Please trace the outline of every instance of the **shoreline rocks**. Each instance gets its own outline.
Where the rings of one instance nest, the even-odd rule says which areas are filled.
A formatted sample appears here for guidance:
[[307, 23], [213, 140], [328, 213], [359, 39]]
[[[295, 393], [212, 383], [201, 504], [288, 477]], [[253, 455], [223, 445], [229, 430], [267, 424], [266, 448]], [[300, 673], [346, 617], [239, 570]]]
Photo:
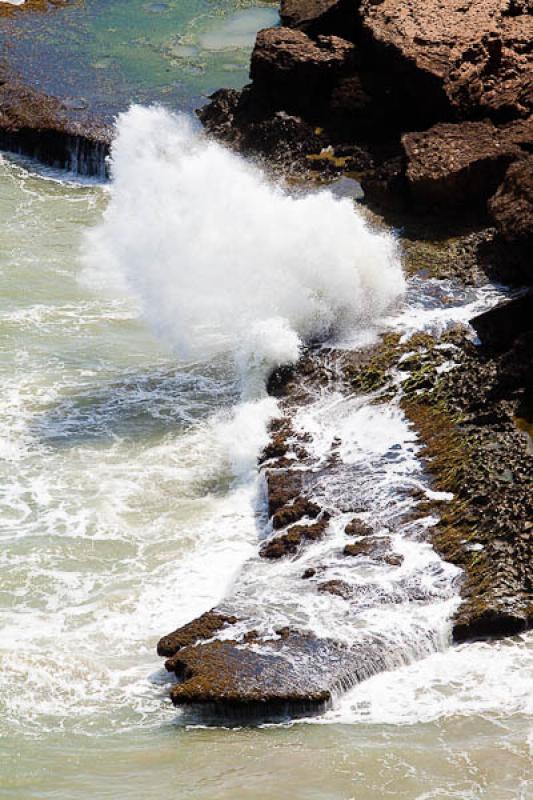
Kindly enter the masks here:
[[111, 127], [103, 124], [85, 112], [70, 111], [59, 99], [43, 94], [25, 85], [5, 67], [0, 65], [0, 148], [36, 159], [47, 165], [73, 172], [80, 175], [107, 177], [107, 156], [109, 155], [113, 132]]
[[[519, 190], [513, 175], [521, 174], [520, 186], [530, 181], [532, 166], [528, 157], [533, 147], [533, 16], [528, 5], [505, 0], [451, 0], [363, 0], [359, 3], [327, 0], [284, 1], [281, 10], [283, 27], [260, 31], [252, 57], [250, 85], [240, 92], [219, 90], [198, 114], [207, 130], [242, 151], [262, 156], [285, 172], [357, 172], [366, 194], [366, 201], [378, 208], [408, 209], [413, 213], [444, 212], [458, 218], [465, 211], [486, 220], [489, 207], [503, 233], [504, 197]], [[513, 163], [525, 162], [509, 175], [505, 191], [502, 182]], [[531, 230], [530, 216], [523, 214], [524, 236]], [[489, 201], [498, 190], [501, 200]], [[320, 157], [330, 148], [332, 158]]]

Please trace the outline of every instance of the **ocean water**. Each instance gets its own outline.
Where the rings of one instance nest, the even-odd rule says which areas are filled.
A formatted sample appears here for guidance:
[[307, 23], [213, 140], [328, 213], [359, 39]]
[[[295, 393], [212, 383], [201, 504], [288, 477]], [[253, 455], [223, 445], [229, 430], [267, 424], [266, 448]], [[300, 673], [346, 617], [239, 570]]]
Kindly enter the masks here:
[[[440, 330], [492, 304], [500, 295], [497, 286], [465, 291], [446, 282], [404, 279], [395, 237], [370, 230], [348, 200], [326, 190], [289, 194], [248, 164], [200, 138], [186, 117], [137, 106], [120, 119], [110, 184], [81, 180], [5, 156], [0, 166], [0, 800], [150, 800], [164, 796], [184, 800], [372, 800], [389, 797], [410, 800], [528, 800], [533, 794], [531, 782], [533, 637], [451, 646], [449, 617], [458, 602], [457, 571], [442, 562], [427, 543], [428, 518], [415, 529], [394, 523], [408, 508], [406, 485], [431, 493], [420, 463], [418, 440], [395, 404], [375, 406], [370, 398], [327, 393], [299, 411], [294, 424], [313, 433], [314, 457], [324, 459], [334, 436], [341, 434], [344, 478], [323, 483], [324, 497], [334, 505], [350, 493], [354, 475], [368, 502], [368, 518], [394, 533], [394, 547], [406, 558], [400, 570], [363, 566], [357, 579], [396, 597], [403, 586], [415, 587], [422, 602], [386, 604], [354, 620], [339, 597], [318, 594], [297, 576], [318, 556], [336, 578], [350, 578], [338, 555], [344, 521], [299, 557], [273, 566], [256, 557], [262, 529], [262, 487], [254, 467], [277, 403], [264, 394], [264, 377], [273, 366], [293, 360], [307, 338], [325, 337], [349, 346], [372, 341], [379, 330]], [[361, 630], [385, 632], [388, 660], [382, 671], [336, 698], [331, 709], [318, 717], [285, 724], [229, 728], [174, 709], [168, 699], [169, 680], [155, 651], [158, 637], [220, 602], [240, 608], [263, 630], [289, 623], [351, 643]], [[242, 82], [253, 29], [273, 19], [274, 7], [230, 2], [102, 3], [74, 3], [57, 39], [58, 53], [114, 77], [101, 96], [101, 107], [165, 95], [167, 53], [153, 43], [178, 36], [180, 66], [206, 52], [203, 70], [182, 71], [181, 108], [186, 108], [209, 86]], [[43, 16], [33, 52], [47, 52], [59, 16]], [[220, 67], [242, 57], [242, 72]], [[21, 27], [20, 55], [31, 31]]]
[[110, 0], [71, 0], [60, 8], [44, 14], [20, 14], [0, 19], [0, 55], [8, 57], [10, 65], [22, 78], [35, 87], [64, 100], [73, 114], [83, 114], [87, 107], [104, 119], [111, 120], [117, 111], [124, 110], [132, 102], [158, 102], [188, 110], [196, 109], [209, 94], [222, 86], [240, 88], [248, 79], [250, 55], [257, 30], [279, 23], [278, 4], [268, 0]]

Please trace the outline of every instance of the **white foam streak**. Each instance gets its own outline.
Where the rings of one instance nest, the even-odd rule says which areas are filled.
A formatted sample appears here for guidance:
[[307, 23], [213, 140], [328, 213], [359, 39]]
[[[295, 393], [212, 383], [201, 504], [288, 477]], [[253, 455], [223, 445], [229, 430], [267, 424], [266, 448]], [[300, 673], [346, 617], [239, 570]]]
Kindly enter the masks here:
[[528, 634], [509, 640], [472, 643], [450, 648], [392, 672], [384, 672], [357, 686], [340, 699], [335, 709], [327, 713], [321, 722], [331, 722], [409, 725], [458, 716], [532, 714], [533, 710], [530, 676], [533, 668], [533, 635]]

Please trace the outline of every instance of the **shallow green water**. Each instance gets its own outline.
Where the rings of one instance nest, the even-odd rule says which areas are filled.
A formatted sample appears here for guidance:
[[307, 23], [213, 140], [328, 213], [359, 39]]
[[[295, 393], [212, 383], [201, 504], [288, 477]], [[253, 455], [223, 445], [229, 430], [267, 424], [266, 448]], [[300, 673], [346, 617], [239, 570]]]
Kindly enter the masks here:
[[150, 102], [156, 100], [182, 108], [197, 106], [205, 96], [222, 86], [240, 87], [247, 81], [250, 55], [257, 29], [277, 23], [277, 5], [267, 0], [138, 0], [83, 0], [46, 14], [20, 14], [7, 20], [0, 19], [3, 49], [13, 67], [32, 84], [53, 95], [67, 97], [73, 110], [81, 110], [87, 105], [103, 115], [108, 115], [132, 102]]

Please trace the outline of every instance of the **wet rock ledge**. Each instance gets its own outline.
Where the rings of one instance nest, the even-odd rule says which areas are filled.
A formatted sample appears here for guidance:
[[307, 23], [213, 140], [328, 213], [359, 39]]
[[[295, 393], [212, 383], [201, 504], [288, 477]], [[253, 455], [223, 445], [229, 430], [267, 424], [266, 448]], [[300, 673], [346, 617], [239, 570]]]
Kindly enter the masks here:
[[[88, 110], [79, 110], [56, 98], [45, 94], [26, 84], [9, 64], [9, 47], [5, 47], [0, 63], [0, 149], [35, 158], [46, 165], [67, 170], [79, 175], [105, 177], [108, 169], [106, 159], [109, 154], [113, 131], [111, 126], [103, 122]], [[61, 14], [61, 10], [70, 0], [28, 0], [20, 7], [0, 2], [0, 25], [3, 17], [14, 18], [20, 14], [42, 13]]]

